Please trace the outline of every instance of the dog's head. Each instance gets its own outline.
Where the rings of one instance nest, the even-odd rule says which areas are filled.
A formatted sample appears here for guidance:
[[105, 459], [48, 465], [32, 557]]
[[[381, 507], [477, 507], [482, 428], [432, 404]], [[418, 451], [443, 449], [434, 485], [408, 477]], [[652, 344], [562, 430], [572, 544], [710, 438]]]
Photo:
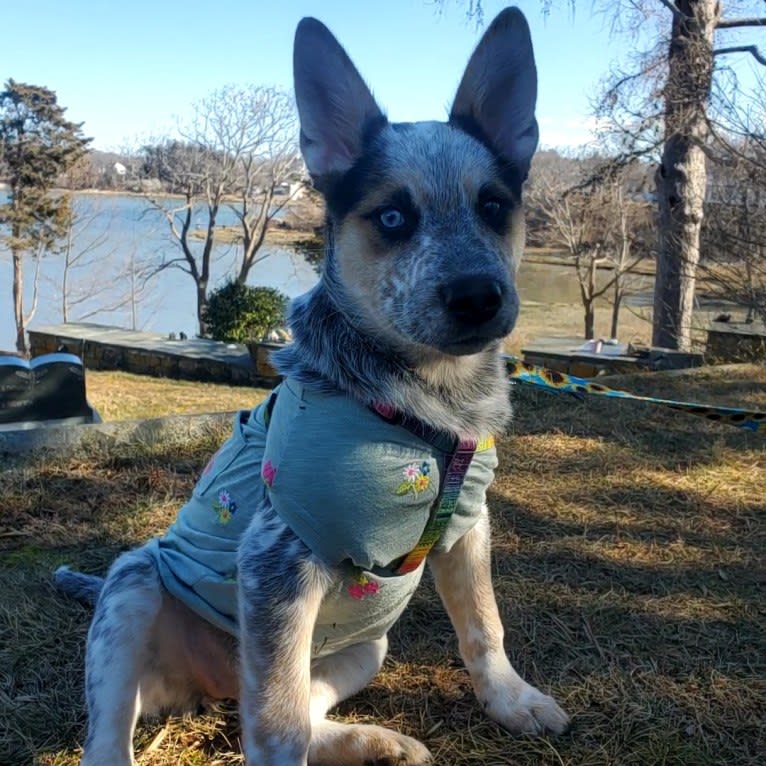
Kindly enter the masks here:
[[477, 353], [511, 332], [518, 312], [518, 299], [513, 280], [525, 241], [520, 192], [539, 138], [534, 113], [536, 97], [536, 71], [528, 25], [518, 8], [504, 10], [490, 25], [468, 63], [447, 122], [389, 123], [344, 50], [324, 25], [314, 19], [304, 19], [297, 27], [294, 56], [295, 92], [300, 117], [302, 154], [315, 184], [326, 199], [334, 247], [329, 248], [326, 279], [346, 315], [367, 332], [400, 348], [418, 347], [456, 356]]

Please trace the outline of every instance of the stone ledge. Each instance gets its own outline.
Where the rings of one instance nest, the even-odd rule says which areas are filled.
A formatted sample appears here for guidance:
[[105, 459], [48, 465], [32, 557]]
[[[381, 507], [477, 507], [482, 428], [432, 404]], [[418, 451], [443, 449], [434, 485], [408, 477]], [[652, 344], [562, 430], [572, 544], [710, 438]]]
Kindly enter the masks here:
[[80, 450], [107, 449], [122, 444], [131, 444], [151, 446], [159, 444], [170, 444], [198, 439], [216, 434], [222, 429], [228, 428], [234, 416], [233, 412], [171, 416], [146, 420], [116, 421], [96, 424], [74, 425], [52, 425], [47, 427], [28, 430], [12, 430], [0, 432], [0, 459], [12, 462], [22, 462], [40, 453], [67, 451], [75, 455]]
[[280, 380], [267, 365], [254, 363], [246, 346], [203, 339], [190, 339], [172, 340], [158, 334], [134, 331], [90, 323], [67, 323], [36, 328], [28, 332], [32, 357], [54, 352], [62, 347], [81, 358], [86, 368], [94, 370], [115, 370], [160, 377], [248, 386], [272, 387]]
[[766, 326], [760, 322], [745, 323], [741, 322], [712, 322], [708, 330], [706, 353], [715, 360], [725, 362], [761, 362], [766, 361]]

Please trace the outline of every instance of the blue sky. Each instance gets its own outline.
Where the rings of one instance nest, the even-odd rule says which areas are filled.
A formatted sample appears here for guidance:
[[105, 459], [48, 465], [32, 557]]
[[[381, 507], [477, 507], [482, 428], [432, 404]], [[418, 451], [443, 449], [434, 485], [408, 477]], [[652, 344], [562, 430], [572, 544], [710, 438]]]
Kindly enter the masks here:
[[[211, 2], [190, 0], [20, 0], [3, 7], [3, 41], [0, 50], [0, 77], [44, 85], [56, 91], [71, 120], [80, 121], [98, 149], [115, 149], [140, 143], [171, 131], [193, 102], [226, 83], [255, 83], [291, 88], [291, 48], [295, 26], [301, 17], [312, 14], [326, 23], [340, 40], [393, 120], [444, 119], [466, 62], [481, 32], [465, 17], [466, 0], [447, 0], [439, 6], [432, 0], [222, 0]], [[592, 0], [578, 0], [576, 15], [568, 11], [568, 0], [559, 0], [547, 19], [542, 15], [540, 0], [515, 0], [530, 20], [539, 70], [538, 116], [543, 146], [578, 146], [590, 140], [590, 101], [611, 62], [629, 53], [633, 40], [609, 35], [609, 17], [592, 13]], [[727, 63], [736, 65], [744, 79], [753, 82], [751, 57], [729, 56]], [[484, 0], [488, 20], [507, 4], [501, 0]], [[726, 32], [726, 43], [737, 42], [737, 31]]]
[[[3, 42], [0, 51], [0, 77], [47, 86], [55, 90], [70, 119], [85, 122], [84, 129], [99, 149], [119, 148], [168, 131], [188, 112], [190, 104], [225, 83], [257, 83], [291, 88], [291, 45], [296, 23], [305, 15], [315, 15], [327, 24], [343, 44], [393, 120], [444, 119], [468, 57], [480, 34], [465, 16], [462, 3], [448, 0], [441, 14], [431, 0], [390, 0], [378, 3], [358, 0], [222, 0], [204, 3], [191, 0], [134, 0], [122, 3], [99, 0], [23, 0], [3, 9]], [[620, 41], [611, 41], [603, 19], [592, 15], [588, 0], [580, 3], [574, 19], [565, 7], [543, 19], [538, 0], [516, 0], [530, 19], [538, 62], [540, 89], [538, 113], [543, 145], [578, 144], [588, 139], [589, 96], [619, 49]], [[506, 4], [497, 0], [484, 0], [489, 18]]]

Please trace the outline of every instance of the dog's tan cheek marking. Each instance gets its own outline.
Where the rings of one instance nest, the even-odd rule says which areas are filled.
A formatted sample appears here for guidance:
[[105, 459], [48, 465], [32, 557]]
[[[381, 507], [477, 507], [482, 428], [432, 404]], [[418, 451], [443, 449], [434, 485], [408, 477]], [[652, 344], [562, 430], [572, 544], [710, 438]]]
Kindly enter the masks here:
[[351, 289], [357, 298], [366, 301], [373, 311], [380, 310], [380, 293], [374, 289], [381, 283], [389, 263], [381, 242], [373, 234], [369, 222], [351, 215], [342, 224], [336, 235], [336, 252], [342, 281], [345, 286]]
[[514, 274], [518, 271], [524, 252], [526, 240], [526, 227], [524, 213], [522, 205], [520, 201], [510, 214], [510, 228], [505, 238], [509, 260]]

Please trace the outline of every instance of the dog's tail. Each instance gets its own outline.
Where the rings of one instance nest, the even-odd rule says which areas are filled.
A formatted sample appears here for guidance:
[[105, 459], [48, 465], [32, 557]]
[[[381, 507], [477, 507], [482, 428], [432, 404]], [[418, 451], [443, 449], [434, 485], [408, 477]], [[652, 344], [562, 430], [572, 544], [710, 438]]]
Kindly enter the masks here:
[[54, 586], [62, 593], [87, 605], [94, 606], [105, 583], [105, 578], [73, 571], [65, 566], [61, 566], [54, 572]]

